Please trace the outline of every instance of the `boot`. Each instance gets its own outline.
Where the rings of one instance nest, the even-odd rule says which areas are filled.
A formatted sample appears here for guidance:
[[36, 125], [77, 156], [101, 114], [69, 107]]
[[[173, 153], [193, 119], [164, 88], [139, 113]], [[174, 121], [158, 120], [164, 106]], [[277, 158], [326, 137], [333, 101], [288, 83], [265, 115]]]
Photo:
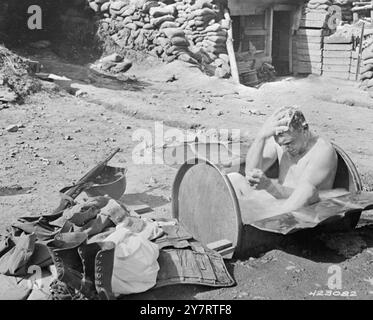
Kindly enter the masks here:
[[57, 271], [58, 280], [65, 283], [72, 288], [80, 292], [89, 298], [92, 297], [92, 292], [95, 292], [94, 284], [92, 280], [90, 284], [85, 278], [83, 264], [80, 256], [78, 252], [79, 248], [84, 247], [87, 241], [87, 235], [84, 233], [62, 233], [55, 236], [55, 239], [47, 244], [49, 251], [51, 255]]
[[112, 284], [111, 286], [114, 262], [114, 256], [115, 244], [112, 242], [94, 242], [81, 247], [78, 250], [83, 263], [84, 273], [85, 277], [83, 281], [90, 283], [93, 278], [96, 291], [100, 300], [111, 300], [115, 298], [112, 292]]

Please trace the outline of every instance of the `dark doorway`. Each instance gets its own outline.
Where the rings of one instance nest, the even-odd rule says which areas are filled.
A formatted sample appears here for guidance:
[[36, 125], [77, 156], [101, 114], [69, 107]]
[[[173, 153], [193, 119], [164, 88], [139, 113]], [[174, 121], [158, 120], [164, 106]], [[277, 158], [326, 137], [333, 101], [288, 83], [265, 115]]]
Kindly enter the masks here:
[[272, 51], [272, 62], [275, 68], [278, 75], [283, 76], [290, 74], [290, 52], [291, 21], [292, 16], [290, 11], [275, 11], [273, 18], [273, 28]]

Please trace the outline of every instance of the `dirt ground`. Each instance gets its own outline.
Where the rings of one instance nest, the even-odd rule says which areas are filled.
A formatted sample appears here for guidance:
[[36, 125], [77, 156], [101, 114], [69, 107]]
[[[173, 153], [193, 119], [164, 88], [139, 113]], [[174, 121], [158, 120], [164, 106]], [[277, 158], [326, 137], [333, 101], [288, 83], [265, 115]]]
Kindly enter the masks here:
[[[68, 86], [70, 92], [78, 91], [78, 98], [49, 84], [50, 90], [30, 96], [23, 105], [0, 109], [0, 219], [0, 233], [19, 216], [50, 212], [59, 202], [58, 190], [76, 180], [118, 146], [122, 150], [111, 163], [128, 167], [128, 185], [125, 197], [127, 203], [137, 198], [154, 209], [154, 216], [171, 216], [171, 186], [178, 168], [162, 165], [140, 165], [133, 162], [132, 156], [134, 148], [139, 142], [133, 140], [133, 135], [139, 128], [154, 132], [155, 121], [163, 121], [166, 129], [175, 127], [185, 130], [216, 128], [221, 129], [241, 129], [245, 134], [243, 139], [250, 141], [266, 117], [279, 107], [286, 105], [297, 105], [305, 112], [312, 130], [340, 145], [351, 157], [357, 166], [366, 190], [373, 191], [373, 102], [354, 83], [316, 77], [298, 78], [283, 78], [263, 85], [258, 89], [235, 85], [231, 81], [209, 78], [196, 69], [180, 62], [162, 65], [150, 58], [136, 64], [128, 73], [129, 78], [122, 81], [100, 77], [88, 71], [87, 66], [76, 65], [63, 61], [49, 51], [27, 52], [29, 56], [42, 62], [45, 71], [72, 79], [59, 83], [64, 87]], [[249, 259], [228, 261], [227, 265], [237, 282], [234, 288], [213, 290], [194, 286], [173, 287], [155, 290], [127, 298], [132, 299], [286, 299], [373, 299], [373, 227], [368, 222], [372, 213], [368, 211], [358, 229], [347, 234], [319, 237], [291, 242], [286, 246]], [[342, 269], [342, 298], [335, 292], [328, 298], [328, 280], [332, 275], [329, 268], [335, 264]], [[18, 123], [21, 128], [16, 132], [7, 132], [6, 127]]]

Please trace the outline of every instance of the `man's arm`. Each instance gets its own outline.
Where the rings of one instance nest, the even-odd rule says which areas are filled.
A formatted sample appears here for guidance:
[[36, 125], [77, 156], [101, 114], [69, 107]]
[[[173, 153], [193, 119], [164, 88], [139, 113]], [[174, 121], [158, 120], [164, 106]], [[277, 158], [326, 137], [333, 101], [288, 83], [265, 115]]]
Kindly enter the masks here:
[[277, 159], [277, 153], [273, 137], [267, 139], [260, 136], [258, 136], [253, 143], [250, 148], [246, 158], [246, 173], [255, 169], [259, 169], [265, 172], [266, 170], [270, 168]]
[[283, 109], [279, 109], [270, 117], [266, 121], [258, 133], [248, 153], [246, 163], [246, 173], [255, 169], [259, 169], [265, 171], [275, 162], [277, 158], [277, 154], [275, 146], [274, 135], [284, 132], [288, 130], [288, 119], [281, 119], [282, 117]]
[[328, 144], [319, 148], [318, 152], [314, 154], [308, 165], [304, 171], [304, 173], [294, 191], [283, 205], [281, 209], [282, 212], [289, 212], [314, 203], [319, 201], [318, 192], [319, 186], [329, 179], [335, 176], [337, 165], [337, 156], [332, 146]]

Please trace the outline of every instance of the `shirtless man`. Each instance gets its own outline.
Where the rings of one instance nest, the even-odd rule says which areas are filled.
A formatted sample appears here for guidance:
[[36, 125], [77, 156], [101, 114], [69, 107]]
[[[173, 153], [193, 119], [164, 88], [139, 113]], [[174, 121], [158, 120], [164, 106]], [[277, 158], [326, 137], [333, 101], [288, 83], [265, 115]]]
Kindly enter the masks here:
[[[273, 212], [262, 212], [258, 210], [250, 220], [263, 219], [267, 217], [292, 211], [319, 201], [320, 191], [332, 189], [336, 174], [338, 158], [333, 146], [328, 142], [310, 132], [309, 127], [302, 112], [292, 107], [287, 107], [278, 110], [267, 120], [259, 132], [248, 153], [246, 163], [246, 177], [236, 173], [228, 175], [240, 200], [261, 199], [253, 194], [255, 190], [264, 190], [275, 199], [284, 201], [277, 201]], [[264, 174], [277, 160], [279, 164], [279, 178], [275, 180], [269, 178]], [[269, 204], [270, 200], [267, 204], [273, 207], [273, 202]], [[260, 200], [263, 204], [267, 200]]]

